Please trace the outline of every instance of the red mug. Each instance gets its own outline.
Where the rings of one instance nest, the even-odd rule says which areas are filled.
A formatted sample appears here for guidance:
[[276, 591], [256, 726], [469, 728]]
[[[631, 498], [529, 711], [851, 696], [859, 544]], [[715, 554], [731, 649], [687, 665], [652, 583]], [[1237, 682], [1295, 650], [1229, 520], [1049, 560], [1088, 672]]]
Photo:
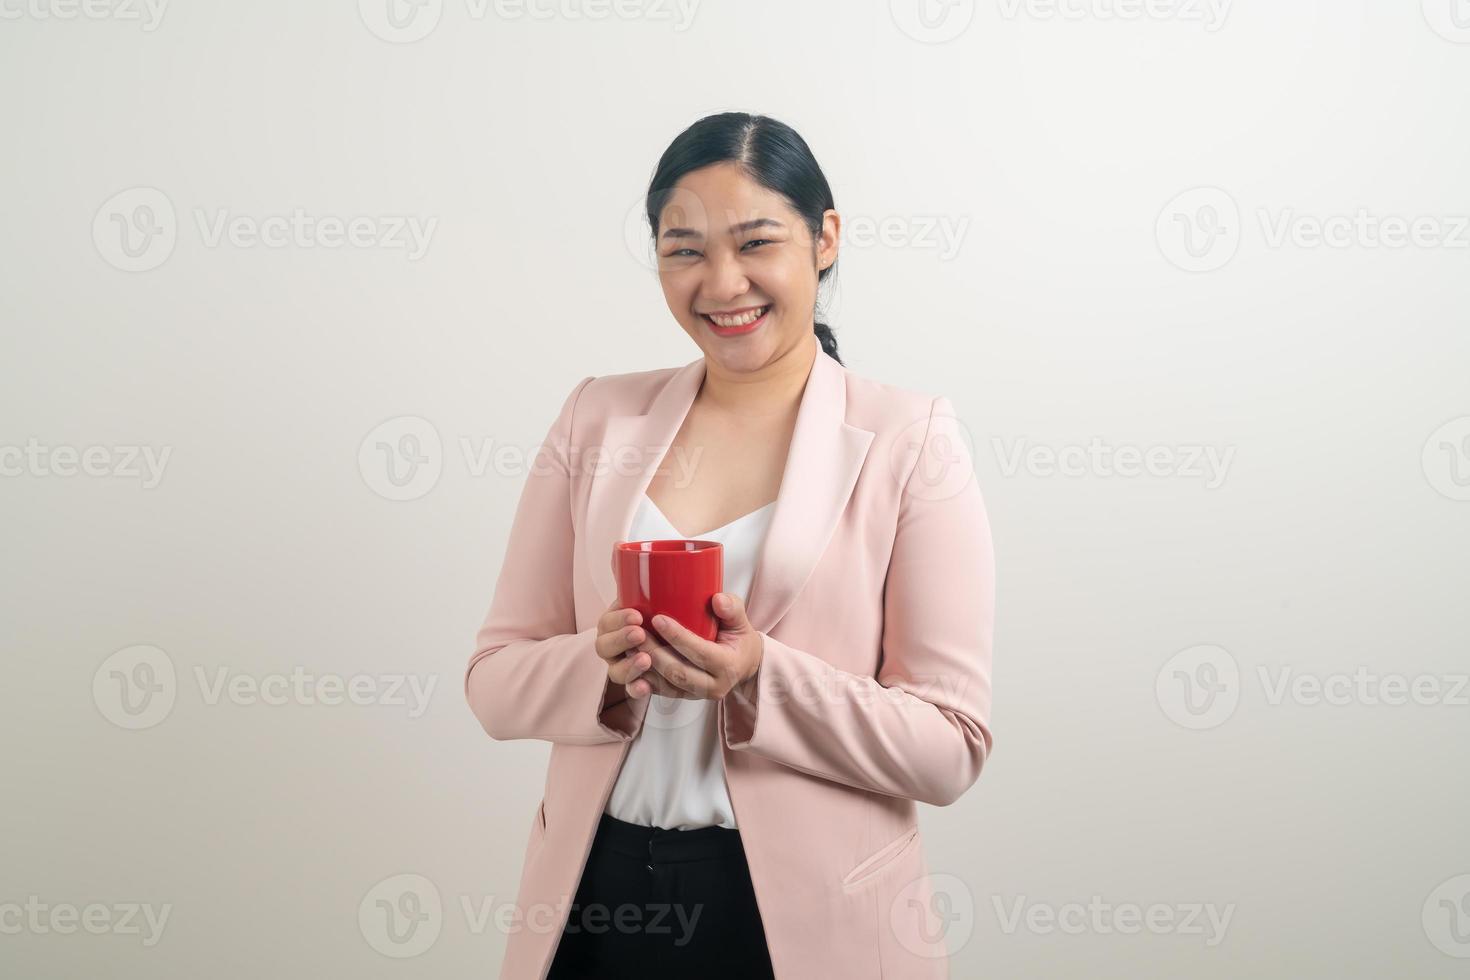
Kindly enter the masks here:
[[612, 559], [613, 571], [617, 583], [618, 607], [635, 609], [641, 614], [643, 627], [662, 644], [670, 645], [651, 625], [654, 615], [666, 615], [697, 635], [713, 642], [718, 635], [719, 623], [712, 606], [713, 595], [723, 590], [723, 548], [720, 542], [708, 540], [661, 539], [615, 543]]

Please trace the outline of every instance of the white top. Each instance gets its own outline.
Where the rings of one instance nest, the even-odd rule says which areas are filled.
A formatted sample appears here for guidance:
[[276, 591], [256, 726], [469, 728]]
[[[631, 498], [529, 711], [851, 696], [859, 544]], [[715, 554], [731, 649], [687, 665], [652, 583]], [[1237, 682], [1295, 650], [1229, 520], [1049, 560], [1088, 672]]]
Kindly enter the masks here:
[[[725, 781], [721, 741], [716, 725], [718, 702], [710, 699], [681, 699], [649, 694], [650, 703], [638, 735], [633, 740], [604, 811], [612, 817], [643, 826], [685, 830], [713, 826], [738, 830]], [[723, 591], [747, 599], [757, 558], [774, 511], [774, 501], [698, 538], [719, 541], [723, 547]], [[684, 538], [644, 493], [629, 532], [629, 540]]]

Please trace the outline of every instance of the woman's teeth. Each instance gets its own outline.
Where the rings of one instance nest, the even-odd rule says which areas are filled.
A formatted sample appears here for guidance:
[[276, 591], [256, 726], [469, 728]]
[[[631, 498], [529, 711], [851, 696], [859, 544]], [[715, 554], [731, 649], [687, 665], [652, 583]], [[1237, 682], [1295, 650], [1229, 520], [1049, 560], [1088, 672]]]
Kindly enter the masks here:
[[735, 327], [749, 324], [754, 322], [768, 310], [769, 306], [764, 306], [757, 309], [733, 316], [727, 316], [703, 314], [710, 321], [721, 327]]

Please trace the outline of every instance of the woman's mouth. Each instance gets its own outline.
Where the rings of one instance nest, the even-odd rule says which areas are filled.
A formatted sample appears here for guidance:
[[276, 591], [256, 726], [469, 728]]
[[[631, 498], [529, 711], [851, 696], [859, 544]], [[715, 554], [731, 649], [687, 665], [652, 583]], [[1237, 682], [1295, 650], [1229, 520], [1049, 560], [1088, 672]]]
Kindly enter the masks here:
[[718, 336], [732, 336], [748, 333], [758, 328], [766, 319], [772, 306], [766, 305], [728, 315], [720, 315], [698, 314]]

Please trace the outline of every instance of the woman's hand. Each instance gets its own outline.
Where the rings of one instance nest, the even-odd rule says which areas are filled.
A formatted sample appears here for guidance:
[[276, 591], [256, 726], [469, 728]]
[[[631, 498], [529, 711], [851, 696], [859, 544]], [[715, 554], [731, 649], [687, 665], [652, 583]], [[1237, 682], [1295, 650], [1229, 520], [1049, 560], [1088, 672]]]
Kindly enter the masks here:
[[626, 685], [629, 697], [641, 697], [650, 693], [677, 698], [718, 700], [757, 672], [763, 656], [764, 636], [749, 624], [743, 600], [728, 593], [716, 593], [712, 599], [713, 609], [721, 625], [715, 641], [708, 641], [667, 617], [656, 616], [652, 625], [670, 645], [662, 645], [651, 635], [638, 648], [637, 660], [651, 656], [653, 669]]
[[649, 667], [651, 663], [650, 655], [640, 651], [628, 655], [628, 650], [637, 648], [648, 636], [641, 625], [642, 617], [636, 609], [620, 608], [616, 599], [598, 621], [595, 649], [598, 655], [606, 661], [609, 679], [617, 683], [626, 685]]

